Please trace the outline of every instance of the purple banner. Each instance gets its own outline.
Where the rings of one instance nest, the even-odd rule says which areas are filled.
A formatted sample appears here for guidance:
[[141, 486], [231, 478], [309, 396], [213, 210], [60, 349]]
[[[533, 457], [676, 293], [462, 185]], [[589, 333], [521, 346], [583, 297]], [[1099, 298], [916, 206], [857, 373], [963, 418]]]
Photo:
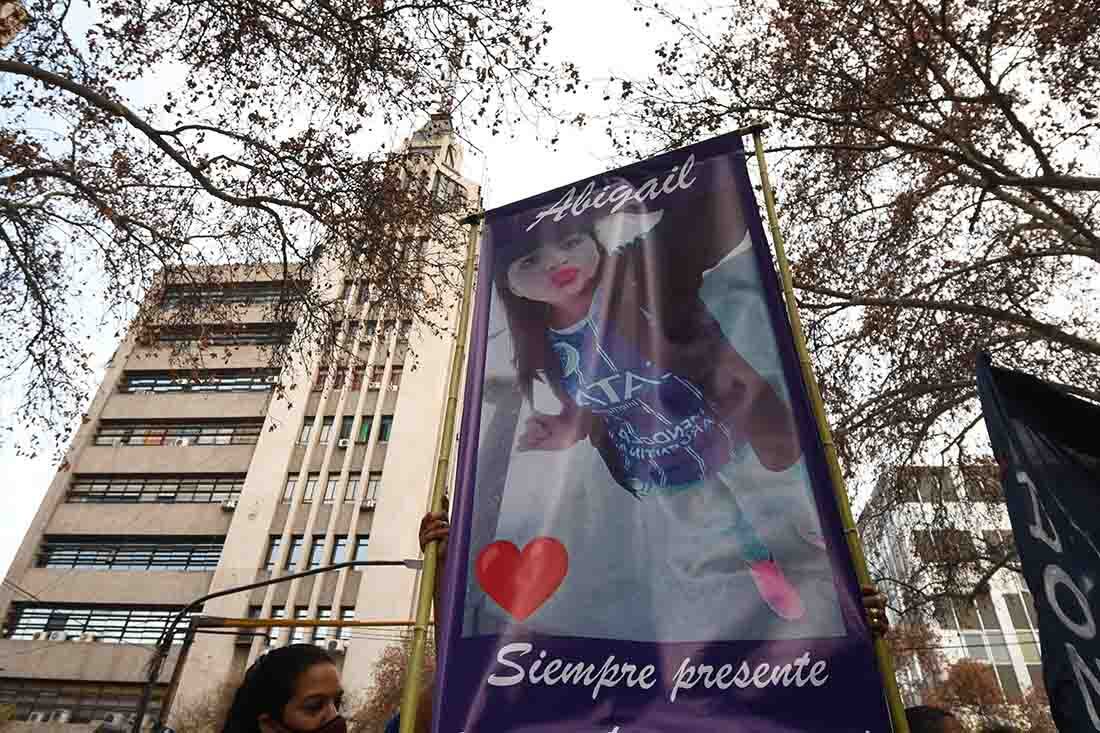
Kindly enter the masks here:
[[724, 136], [486, 213], [442, 620], [441, 665], [434, 729], [438, 733], [554, 732], [629, 733], [725, 730], [773, 733], [792, 731], [882, 733], [891, 727], [859, 594], [748, 176], [740, 136]]

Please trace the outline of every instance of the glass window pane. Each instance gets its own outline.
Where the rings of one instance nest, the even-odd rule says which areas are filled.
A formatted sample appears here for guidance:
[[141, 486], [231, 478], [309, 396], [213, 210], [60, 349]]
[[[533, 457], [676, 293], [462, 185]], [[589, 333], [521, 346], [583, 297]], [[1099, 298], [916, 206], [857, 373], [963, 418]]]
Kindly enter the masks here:
[[967, 655], [974, 659], [988, 661], [988, 652], [981, 632], [963, 632], [962, 635]]

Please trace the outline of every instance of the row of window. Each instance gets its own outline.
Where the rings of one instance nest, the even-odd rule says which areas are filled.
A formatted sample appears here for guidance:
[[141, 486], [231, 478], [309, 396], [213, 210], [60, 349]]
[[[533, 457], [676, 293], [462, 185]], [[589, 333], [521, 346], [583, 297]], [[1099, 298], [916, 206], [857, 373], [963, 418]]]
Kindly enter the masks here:
[[[41, 634], [48, 634], [51, 640], [76, 640], [88, 634], [96, 635], [94, 640], [111, 643], [154, 644], [168, 623], [179, 611], [180, 607], [153, 606], [137, 607], [102, 604], [81, 606], [77, 605], [26, 603], [12, 603], [6, 628], [6, 638], [30, 640]], [[182, 642], [182, 634], [176, 634], [174, 643]], [[181, 623], [186, 626], [187, 617]]]
[[935, 617], [942, 628], [959, 633], [968, 657], [991, 665], [1005, 695], [1008, 699], [1016, 699], [1023, 694], [1009, 651], [1009, 644], [1018, 646], [1027, 667], [1032, 684], [1042, 684], [1041, 652], [1037, 631], [1037, 617], [1032, 595], [1026, 591], [1019, 593], [1010, 593], [1003, 596], [1013, 628], [1004, 629], [997, 615], [991, 596], [987, 593], [978, 594], [972, 601], [937, 599]]
[[1014, 546], [1014, 539], [1010, 530], [987, 530], [982, 532], [983, 546], [980, 550], [975, 541], [975, 537], [970, 531], [954, 528], [913, 530], [914, 549], [918, 557], [926, 563], [939, 564], [955, 564], [963, 562], [972, 562], [980, 558], [998, 559]]
[[[332, 437], [335, 420], [335, 416], [324, 416], [317, 428], [318, 444], [326, 445]], [[379, 419], [379, 427], [378, 442], [384, 443], [389, 441], [393, 423], [393, 415], [382, 415]], [[351, 440], [354, 423], [354, 416], [342, 416], [337, 435], [337, 440]], [[374, 416], [364, 416], [362, 420], [354, 442], [359, 443], [367, 443], [373, 424]], [[299, 445], [308, 443], [315, 424], [315, 416], [305, 416], [298, 440]]]
[[[361, 477], [360, 472], [349, 472], [343, 495], [343, 503], [353, 503], [357, 500], [360, 489]], [[312, 503], [315, 499], [320, 480], [320, 472], [310, 472], [307, 476], [300, 502], [305, 504]], [[382, 476], [382, 472], [370, 472], [364, 498], [368, 508], [373, 508]], [[339, 474], [330, 474], [325, 484], [322, 502], [328, 504], [336, 503], [339, 490]], [[298, 482], [298, 474], [290, 474], [287, 479], [282, 498], [283, 503], [292, 503]]]
[[216, 569], [224, 543], [224, 537], [189, 537], [183, 536], [138, 538], [124, 537], [46, 537], [42, 542], [36, 564], [41, 568], [76, 568], [96, 570], [208, 571]]
[[[350, 546], [351, 551], [349, 556], [349, 535], [334, 536], [330, 551], [326, 551], [325, 535], [313, 535], [305, 570], [313, 569], [349, 561], [366, 561], [369, 535], [356, 535]], [[292, 535], [290, 540], [286, 557], [283, 564], [283, 570], [292, 570], [296, 569], [302, 557], [307, 538], [302, 535]], [[275, 570], [282, 544], [281, 536], [269, 536], [268, 549], [264, 569], [270, 572]]]
[[211, 303], [224, 303], [255, 304], [276, 303], [282, 300], [300, 297], [302, 291], [308, 289], [309, 283], [305, 281], [278, 281], [187, 284], [173, 284], [166, 287], [163, 297], [163, 303], [169, 307], [186, 302], [198, 304]]
[[206, 346], [274, 345], [288, 343], [294, 327], [289, 323], [266, 323], [224, 324], [195, 324], [162, 326], [154, 330], [155, 337], [158, 342], [165, 343], [196, 342]]
[[238, 498], [243, 488], [245, 478], [243, 474], [189, 474], [185, 475], [76, 475], [70, 485], [66, 501], [74, 503], [219, 503]]
[[[360, 391], [363, 387], [364, 379], [367, 374], [367, 369], [365, 365], [350, 367], [338, 367], [332, 370], [327, 366], [321, 366], [314, 384], [313, 391], [317, 392], [322, 391], [331, 372], [333, 379], [333, 389], [342, 389], [347, 380], [349, 391]], [[367, 384], [367, 390], [381, 390], [383, 381], [384, 371], [383, 365], [372, 366]], [[403, 374], [403, 365], [394, 365], [391, 369], [388, 390], [398, 390]]]
[[[72, 724], [106, 720], [112, 715], [128, 716], [136, 713], [143, 686], [139, 684], [106, 684], [91, 682], [63, 682], [32, 679], [0, 678], [0, 707], [11, 706], [13, 720], [28, 721], [33, 716], [45, 717], [50, 720]], [[156, 686], [147, 712], [154, 715], [159, 713], [164, 688]]]
[[[352, 627], [290, 627], [289, 639], [291, 643], [315, 643], [320, 644], [331, 639], [351, 639]], [[269, 646], [277, 641], [284, 627], [271, 627], [264, 644]], [[325, 606], [317, 608], [317, 620], [333, 620], [333, 608]], [[341, 607], [339, 619], [345, 621], [356, 620], [355, 607]], [[284, 619], [288, 618], [286, 609], [283, 605], [271, 608], [269, 617], [275, 619]], [[293, 619], [302, 620], [311, 619], [308, 607], [295, 607]], [[249, 618], [260, 618], [262, 606], [250, 606], [248, 613]], [[248, 640], [247, 636], [241, 640]]]
[[960, 469], [961, 482], [954, 481], [951, 470], [945, 467], [919, 466], [911, 466], [899, 469], [897, 476], [898, 487], [902, 501], [931, 503], [964, 501], [975, 502], [1004, 503], [1004, 497], [996, 466], [965, 466]]
[[125, 393], [170, 392], [265, 392], [273, 389], [278, 380], [278, 370], [269, 368], [250, 369], [197, 370], [186, 373], [170, 371], [128, 371], [123, 374], [119, 382], [118, 390]]
[[160, 446], [165, 445], [251, 445], [257, 442], [263, 426], [263, 419], [242, 418], [227, 420], [198, 420], [180, 421], [158, 420], [104, 420], [99, 423], [93, 440], [94, 444], [103, 446], [126, 445]]

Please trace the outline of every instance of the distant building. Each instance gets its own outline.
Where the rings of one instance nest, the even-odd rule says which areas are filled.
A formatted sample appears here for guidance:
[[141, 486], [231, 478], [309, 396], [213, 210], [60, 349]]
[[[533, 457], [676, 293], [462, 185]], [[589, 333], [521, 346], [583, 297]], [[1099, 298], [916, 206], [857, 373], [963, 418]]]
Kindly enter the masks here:
[[[858, 521], [872, 571], [891, 598], [891, 605], [904, 608], [914, 606], [912, 595], [903, 588], [920, 589], [920, 594], [936, 596], [945, 580], [958, 581], [960, 586], [975, 587], [984, 575], [989, 575], [987, 587], [970, 602], [941, 595], [920, 621], [929, 625], [938, 639], [937, 646], [949, 664], [967, 657], [990, 665], [1007, 700], [1017, 699], [1034, 684], [1043, 685], [1035, 606], [1021, 574], [1011, 569], [1013, 541], [1010, 523], [994, 466], [973, 466], [960, 471], [940, 467], [914, 466], [901, 469], [880, 482]], [[916, 664], [899, 671], [899, 680], [911, 704], [917, 703], [925, 672]]]
[[[127, 725], [137, 705], [151, 651], [167, 620], [192, 600], [214, 590], [351, 559], [399, 559], [419, 557], [416, 529], [429, 500], [454, 343], [447, 334], [435, 335], [391, 315], [363, 284], [333, 284], [333, 296], [342, 295], [360, 324], [355, 348], [367, 362], [356, 369], [314, 365], [283, 400], [272, 397], [279, 375], [266, 368], [259, 347], [285, 336], [286, 326], [257, 320], [235, 329], [206, 329], [206, 339], [224, 339], [237, 347], [230, 361], [192, 379], [172, 369], [168, 354], [132, 336], [122, 342], [67, 453], [67, 464], [54, 478], [0, 589], [0, 618], [6, 619], [0, 644], [0, 705], [14, 703], [17, 722]], [[202, 609], [209, 616], [335, 619], [409, 619], [414, 614], [416, 573], [401, 566], [335, 572], [220, 599]], [[327, 647], [341, 660], [347, 689], [366, 689], [375, 659], [394, 636], [361, 629], [283, 629], [253, 636], [201, 635], [191, 651], [176, 702], [181, 705], [226, 686], [271, 644], [308, 640]], [[431, 161], [432, 190], [442, 196], [464, 191], [474, 201], [477, 187], [459, 173], [463, 157], [446, 116], [437, 115], [408, 145]], [[262, 302], [277, 296], [282, 283], [241, 267], [224, 285], [201, 292], [201, 298], [247, 304], [257, 319]], [[151, 714], [158, 709], [177, 657], [174, 651], [158, 682]], [[157, 340], [195, 338], [181, 329], [163, 329]], [[169, 285], [163, 306], [189, 293]], [[410, 348], [417, 356], [417, 369], [405, 368]]]

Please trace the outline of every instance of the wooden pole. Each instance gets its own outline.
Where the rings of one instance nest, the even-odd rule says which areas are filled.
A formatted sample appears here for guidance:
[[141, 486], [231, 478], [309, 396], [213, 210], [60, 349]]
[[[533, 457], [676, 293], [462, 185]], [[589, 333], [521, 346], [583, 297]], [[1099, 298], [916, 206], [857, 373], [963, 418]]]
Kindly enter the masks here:
[[[459, 302], [447, 400], [442, 429], [430, 504], [432, 513], [441, 512], [454, 441], [458, 398], [461, 391], [470, 306], [472, 300], [475, 262], [481, 219], [479, 214], [466, 220], [469, 230], [464, 271], [464, 280]], [[414, 733], [428, 628], [438, 563], [438, 542], [431, 542], [425, 549], [423, 568], [419, 582], [416, 622], [414, 626], [410, 661], [405, 682], [400, 717], [400, 733]]]
[[[818, 431], [825, 450], [825, 456], [837, 506], [857, 577], [861, 584], [868, 585], [872, 583], [863, 549], [852, 514], [835, 444], [832, 437], [823, 402], [810, 359], [803, 328], [795, 297], [793, 281], [782, 235], [778, 225], [773, 192], [768, 175], [763, 146], [762, 129], [754, 129], [752, 133], [769, 223], [780, 271], [786, 309], [791, 326], [802, 373], [809, 395]], [[876, 635], [874, 639], [874, 650], [886, 692], [894, 733], [909, 733], [902, 700], [896, 681], [893, 661], [883, 639]]]

